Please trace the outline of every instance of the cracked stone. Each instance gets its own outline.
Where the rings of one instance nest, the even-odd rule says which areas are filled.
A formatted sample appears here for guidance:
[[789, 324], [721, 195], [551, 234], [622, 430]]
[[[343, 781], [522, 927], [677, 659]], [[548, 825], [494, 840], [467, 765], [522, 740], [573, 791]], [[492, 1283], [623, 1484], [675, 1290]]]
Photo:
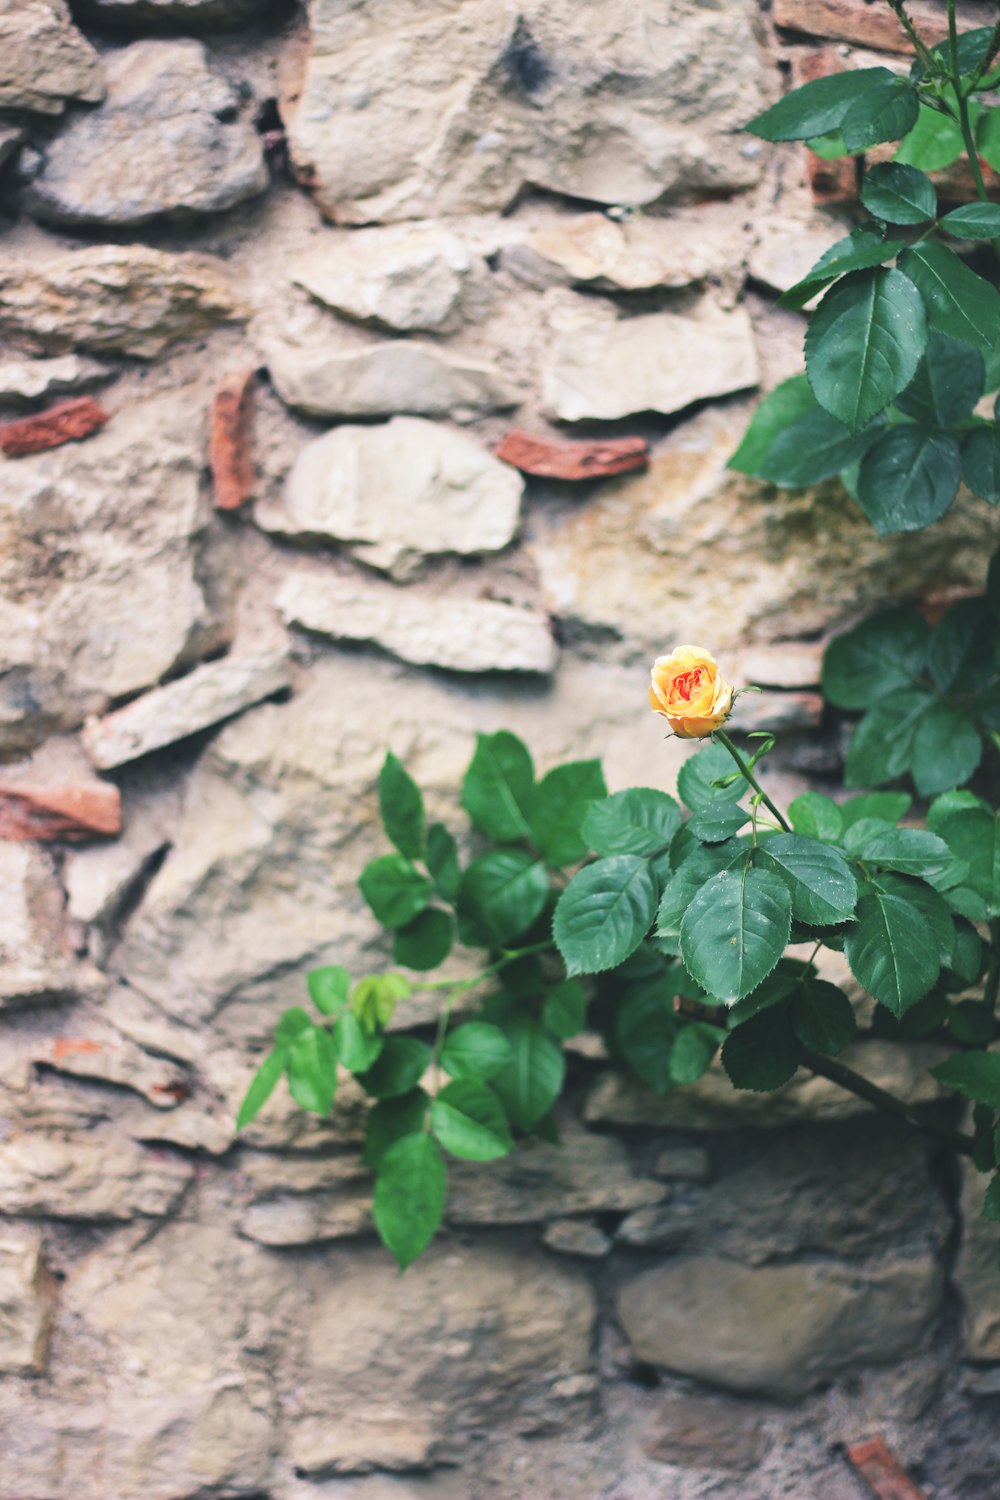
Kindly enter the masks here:
[[0, 108], [29, 110], [58, 115], [69, 101], [81, 100], [93, 104], [104, 96], [103, 70], [98, 53], [72, 23], [66, 0], [6, 0], [0, 18]]

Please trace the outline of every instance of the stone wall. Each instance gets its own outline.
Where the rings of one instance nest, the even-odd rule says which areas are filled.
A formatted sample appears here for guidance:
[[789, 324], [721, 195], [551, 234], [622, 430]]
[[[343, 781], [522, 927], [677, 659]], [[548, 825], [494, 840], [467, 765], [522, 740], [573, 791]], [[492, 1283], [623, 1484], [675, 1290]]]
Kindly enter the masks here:
[[[879, 543], [837, 486], [783, 495], [724, 469], [757, 395], [799, 368], [803, 318], [774, 304], [850, 219], [855, 171], [734, 133], [783, 83], [901, 50], [895, 22], [856, 0], [584, 0], [313, 0], [309, 14], [275, 0], [46, 0], [5, 0], [0, 17], [0, 449], [0, 1500], [417, 1500], [861, 1497], [842, 1446], [880, 1432], [938, 1500], [988, 1500], [1000, 1457], [1000, 1291], [993, 1243], [954, 1164], [818, 1080], [798, 1079], [772, 1101], [733, 1093], [721, 1075], [662, 1100], [610, 1072], [596, 1037], [574, 1043], [561, 1149], [537, 1142], [492, 1168], [455, 1167], [446, 1234], [402, 1280], [374, 1239], [358, 1147], [365, 1106], [346, 1088], [326, 1124], [278, 1099], [238, 1141], [233, 1113], [279, 1010], [300, 998], [305, 968], [335, 960], [360, 973], [387, 960], [353, 882], [379, 843], [373, 785], [387, 745], [402, 757], [446, 818], [476, 730], [515, 728], [539, 759], [602, 754], [610, 783], [671, 786], [680, 759], [643, 707], [649, 655], [681, 640], [702, 640], [767, 691], [746, 711], [782, 731], [779, 795], [835, 769], [838, 750], [815, 689], [821, 637], [875, 601], [943, 595], [981, 583], [997, 520], [966, 496], [933, 535]], [[870, 1039], [856, 1048], [861, 1071], [932, 1104], [924, 1047], [905, 1057]], [[924, 0], [921, 23], [940, 29], [943, 10]]]

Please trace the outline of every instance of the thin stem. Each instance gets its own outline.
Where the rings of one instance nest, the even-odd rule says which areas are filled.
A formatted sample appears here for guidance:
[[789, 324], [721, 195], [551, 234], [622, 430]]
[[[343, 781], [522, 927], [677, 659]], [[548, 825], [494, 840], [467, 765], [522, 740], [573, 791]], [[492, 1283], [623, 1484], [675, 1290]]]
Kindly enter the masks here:
[[988, 196], [980, 165], [970, 118], [968, 96], [961, 86], [961, 72], [959, 64], [956, 0], [948, 0], [947, 9], [949, 52], [951, 79], [957, 98], [960, 126], [979, 201], [988, 202]]
[[554, 943], [549, 939], [518, 949], [505, 951], [500, 958], [471, 978], [459, 980], [444, 978], [436, 980], [422, 980], [413, 987], [417, 989], [453, 989], [456, 994], [475, 987], [486, 979], [491, 977], [510, 964], [522, 958], [546, 952], [554, 951]]
[[927, 72], [932, 75], [939, 71], [938, 63], [918, 33], [901, 0], [887, 0], [890, 6], [900, 22], [917, 55]]
[[785, 818], [762, 788], [751, 770], [727, 734], [722, 729], [714, 731], [714, 738], [726, 748], [736, 763], [745, 780], [759, 795], [763, 803], [776, 819], [784, 831], [791, 832], [791, 827]]
[[883, 1112], [895, 1117], [922, 1132], [943, 1140], [961, 1154], [971, 1156], [973, 1152], [974, 1138], [952, 1128], [935, 1124], [920, 1117], [912, 1106], [873, 1083], [838, 1060], [806, 1049], [803, 1053], [802, 1064], [810, 1071], [827, 1079]]

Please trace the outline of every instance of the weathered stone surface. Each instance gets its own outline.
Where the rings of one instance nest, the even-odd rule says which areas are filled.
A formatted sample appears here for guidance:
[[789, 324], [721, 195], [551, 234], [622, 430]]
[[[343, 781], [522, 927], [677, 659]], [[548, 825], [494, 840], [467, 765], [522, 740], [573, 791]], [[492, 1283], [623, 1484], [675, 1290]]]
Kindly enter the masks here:
[[[865, 1103], [825, 1079], [801, 1071], [781, 1089], [766, 1094], [734, 1089], [717, 1063], [698, 1082], [661, 1097], [617, 1073], [610, 1073], [596, 1083], [585, 1106], [585, 1117], [590, 1123], [703, 1130], [726, 1130], [747, 1127], [770, 1129], [799, 1120], [840, 1121], [870, 1111]], [[878, 1040], [863, 1040], [845, 1051], [842, 1060], [869, 1080], [912, 1103], [929, 1103], [941, 1097], [943, 1091], [927, 1070], [942, 1059], [942, 1049], [926, 1042], [905, 1046]]]
[[539, 437], [518, 429], [511, 429], [494, 450], [497, 457], [523, 472], [537, 476], [574, 480], [592, 480], [645, 468], [648, 462], [648, 443], [640, 437], [568, 442]]
[[464, 323], [482, 318], [492, 302], [489, 269], [481, 256], [471, 251], [456, 234], [433, 226], [384, 230], [361, 230], [342, 238], [331, 235], [328, 243], [310, 252], [292, 268], [292, 279], [318, 300], [347, 317], [395, 332], [455, 333]]
[[41, 1236], [33, 1232], [26, 1232], [4, 1225], [0, 1230], [0, 1374], [33, 1374], [42, 1372], [46, 1364], [54, 1303], [54, 1285], [44, 1264]]
[[612, 1251], [612, 1241], [594, 1222], [575, 1219], [560, 1219], [548, 1226], [543, 1237], [544, 1244], [550, 1249], [558, 1253], [574, 1255], [590, 1259], [602, 1258]]
[[[985, 561], [998, 542], [1000, 524], [993, 514], [960, 501], [936, 528], [933, 550], [917, 535], [881, 539], [836, 482], [805, 491], [781, 492], [733, 476], [724, 466], [745, 431], [748, 408], [709, 409], [675, 429], [655, 455], [646, 474], [616, 478], [586, 503], [553, 501], [532, 513], [528, 542], [550, 607], [555, 615], [587, 627], [609, 629], [657, 654], [667, 641], [710, 641], [714, 653], [768, 640], [817, 633], [890, 601], [921, 597], [931, 587], [981, 586]], [[817, 588], [815, 558], [823, 555], [823, 588]]]
[[779, 204], [778, 210], [764, 218], [758, 227], [748, 260], [748, 270], [751, 277], [773, 290], [783, 293], [805, 277], [822, 255], [850, 232], [850, 223], [816, 209], [783, 212]]
[[59, 354], [77, 347], [99, 353], [121, 353], [151, 360], [176, 341], [198, 336], [214, 326], [246, 315], [223, 263], [212, 256], [170, 253], [138, 245], [95, 245], [24, 266], [11, 264], [0, 274], [0, 334], [31, 353]]
[[661, 1403], [644, 1434], [644, 1452], [656, 1461], [678, 1467], [743, 1473], [755, 1469], [764, 1458], [770, 1445], [767, 1435], [758, 1418], [735, 1403], [698, 1396], [676, 1396]]
[[90, 719], [83, 730], [83, 743], [94, 764], [101, 769], [112, 769], [210, 727], [289, 687], [290, 681], [288, 659], [282, 654], [267, 653], [243, 657], [229, 657], [203, 665], [186, 675], [147, 694], [102, 719]]
[[590, 419], [613, 420], [644, 411], [671, 414], [699, 400], [746, 389], [759, 383], [759, 370], [751, 325], [743, 308], [724, 313], [707, 299], [689, 314], [658, 313], [612, 321], [595, 319], [581, 320], [557, 332], [543, 380], [544, 400], [549, 411], [562, 422]]
[[467, 1434], [486, 1421], [493, 1427], [512, 1422], [520, 1432], [558, 1425], [579, 1406], [581, 1380], [586, 1391], [595, 1303], [586, 1279], [545, 1255], [500, 1252], [480, 1245], [472, 1249], [437, 1247], [416, 1263], [402, 1280], [381, 1250], [330, 1254], [301, 1276], [304, 1318], [301, 1373], [284, 1401], [288, 1456], [299, 1470], [320, 1475], [378, 1468], [416, 1468], [456, 1457]]
[[6, 456], [15, 458], [47, 450], [71, 441], [80, 441], [101, 428], [108, 420], [108, 414], [96, 399], [90, 396], [81, 396], [65, 401], [37, 414], [0, 424], [0, 449]]
[[255, 370], [245, 369], [222, 378], [213, 398], [209, 456], [213, 482], [215, 505], [220, 510], [238, 509], [253, 496], [256, 480], [252, 448], [252, 429]]
[[254, 517], [265, 529], [292, 536], [319, 537], [346, 543], [353, 554], [375, 568], [405, 572], [424, 555], [437, 553], [482, 554], [508, 546], [518, 528], [523, 480], [467, 436], [416, 418], [398, 417], [384, 426], [335, 428], [304, 447], [289, 475], [282, 506], [257, 504]]
[[595, 202], [645, 204], [672, 190], [733, 190], [757, 180], [757, 153], [739, 150], [729, 134], [763, 106], [773, 86], [756, 39], [749, 6], [729, 2], [709, 12], [679, 0], [666, 11], [650, 2], [583, 12], [568, 0], [503, 0], [438, 0], [415, 8], [404, 0], [347, 11], [333, 0], [313, 0], [312, 48], [297, 102], [285, 105], [293, 163], [329, 217], [345, 222], [367, 222], [508, 206], [525, 184]]
[[110, 370], [96, 361], [75, 355], [66, 355], [50, 359], [26, 360], [6, 359], [0, 360], [0, 404], [18, 407], [52, 395], [62, 394], [107, 381], [110, 377]]
[[267, 8], [268, 0], [77, 0], [78, 13], [88, 20], [105, 27], [124, 30], [174, 29], [185, 32], [205, 30], [210, 31], [236, 28], [252, 20]]
[[279, 1193], [265, 1197], [250, 1206], [240, 1222], [240, 1231], [246, 1238], [266, 1246], [283, 1248], [321, 1243], [373, 1232], [371, 1181], [363, 1179], [353, 1184], [347, 1183], [336, 1189], [298, 1195]]
[[62, 918], [63, 897], [49, 856], [26, 843], [0, 842], [0, 887], [5, 897], [0, 903], [0, 1009], [48, 1001], [68, 995], [74, 989], [75, 971], [66, 955]]
[[65, 0], [6, 0], [0, 18], [0, 108], [25, 109], [57, 115], [69, 99], [97, 102], [104, 94], [103, 72], [98, 54], [72, 23]]
[[200, 534], [207, 516], [199, 485], [203, 459], [200, 412], [205, 409], [200, 390], [185, 389], [133, 405], [82, 448], [32, 456], [7, 466], [0, 496], [0, 583], [4, 596], [0, 609], [0, 744], [14, 748], [35, 745], [52, 726], [75, 727], [87, 712], [100, 712], [115, 698], [138, 691], [186, 663], [221, 637], [220, 622], [199, 581]]
[[781, 642], [751, 648], [741, 653], [734, 671], [738, 682], [788, 690], [819, 686], [822, 662], [825, 646], [823, 642], [811, 643]]
[[259, 134], [239, 112], [239, 97], [232, 85], [209, 69], [203, 44], [191, 39], [172, 41], [142, 41], [106, 56], [107, 98], [98, 109], [76, 116], [45, 150], [44, 167], [23, 194], [24, 207], [36, 218], [59, 225], [139, 225], [160, 217], [177, 219], [222, 211], [262, 191], [268, 181]]
[[[113, 923], [123, 903], [140, 887], [143, 876], [169, 844], [177, 822], [180, 804], [180, 790], [167, 772], [166, 784], [160, 783], [151, 764], [148, 774], [136, 776], [129, 789], [122, 833], [115, 841], [68, 850], [63, 858], [62, 877], [67, 895], [67, 911], [72, 918], [82, 923]], [[120, 996], [116, 1016], [122, 1006]]]
[[179, 1205], [193, 1177], [192, 1165], [162, 1151], [147, 1150], [115, 1132], [94, 1129], [67, 1137], [49, 1133], [14, 1134], [0, 1141], [0, 1212], [27, 1217], [57, 1217], [75, 1220], [123, 1221], [139, 1217], [159, 1218], [171, 1214]]
[[670, 1180], [679, 1180], [695, 1182], [703, 1182], [709, 1179], [711, 1168], [711, 1158], [706, 1148], [697, 1146], [671, 1146], [658, 1153], [653, 1169], [655, 1176]]
[[996, 1224], [982, 1218], [982, 1207], [987, 1179], [969, 1164], [963, 1164], [963, 1183], [961, 1210], [963, 1230], [961, 1248], [955, 1270], [955, 1277], [963, 1307], [963, 1335], [964, 1351], [967, 1359], [1000, 1361], [1000, 1279], [997, 1274], [998, 1232]]
[[167, 1059], [152, 1055], [122, 1036], [102, 1033], [99, 1038], [88, 1036], [59, 1036], [33, 1053], [33, 1062], [66, 1076], [109, 1083], [135, 1092], [159, 1109], [174, 1109], [190, 1090], [184, 1070]]
[[623, 1146], [613, 1138], [567, 1127], [558, 1146], [530, 1140], [510, 1156], [485, 1167], [456, 1163], [450, 1173], [450, 1191], [445, 1215], [454, 1224], [490, 1223], [503, 1224], [530, 1223], [577, 1213], [626, 1210], [661, 1203], [668, 1191], [662, 1183], [633, 1176]]
[[546, 615], [488, 599], [454, 597], [416, 588], [400, 589], [341, 574], [295, 574], [288, 577], [275, 601], [284, 621], [332, 638], [375, 643], [406, 662], [465, 672], [510, 671], [548, 674], [555, 668], [557, 649]]
[[897, 1259], [863, 1271], [821, 1263], [779, 1265], [751, 1269], [716, 1256], [675, 1259], [628, 1282], [619, 1294], [618, 1309], [636, 1359], [733, 1390], [795, 1401], [823, 1382], [871, 1364], [887, 1363], [912, 1353], [931, 1329], [941, 1302], [941, 1275], [931, 1259]]

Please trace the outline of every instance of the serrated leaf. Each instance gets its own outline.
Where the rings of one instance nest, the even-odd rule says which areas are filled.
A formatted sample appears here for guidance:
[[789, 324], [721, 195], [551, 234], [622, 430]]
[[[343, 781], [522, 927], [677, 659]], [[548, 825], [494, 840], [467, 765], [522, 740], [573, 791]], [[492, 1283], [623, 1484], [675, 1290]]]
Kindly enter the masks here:
[[419, 789], [396, 756], [389, 751], [380, 770], [378, 784], [380, 812], [387, 836], [401, 854], [410, 859], [423, 858], [425, 842], [425, 824], [423, 800]]
[[913, 378], [927, 342], [927, 323], [922, 298], [913, 282], [895, 268], [852, 272], [827, 292], [810, 321], [805, 344], [807, 370], [811, 386], [820, 404], [852, 432], [857, 433], [904, 390]]
[[894, 158], [897, 163], [905, 163], [927, 172], [940, 171], [951, 165], [963, 152], [964, 144], [960, 126], [957, 120], [921, 104], [918, 109], [916, 122], [901, 141]]
[[928, 992], [938, 977], [940, 962], [936, 938], [915, 906], [900, 897], [869, 886], [859, 902], [856, 921], [845, 938], [845, 952], [852, 972], [860, 984], [895, 1016], [900, 1016]]
[[919, 794], [924, 797], [958, 786], [969, 780], [979, 765], [982, 753], [982, 742], [978, 731], [968, 716], [938, 700], [922, 717], [913, 738], [910, 768]]
[[309, 995], [317, 1009], [324, 1015], [333, 1015], [347, 1003], [350, 986], [350, 976], [345, 967], [338, 965], [331, 965], [315, 968], [307, 973], [306, 980]]
[[393, 961], [412, 970], [424, 972], [435, 968], [444, 961], [451, 949], [454, 931], [453, 921], [449, 913], [439, 908], [428, 908], [406, 926], [395, 930], [393, 936]]
[[877, 109], [893, 95], [899, 81], [897, 76], [883, 66], [836, 73], [793, 90], [776, 103], [748, 122], [746, 130], [768, 141], [806, 140], [838, 130], [856, 105]]
[[767, 840], [761, 857], [774, 863], [790, 888], [793, 917], [798, 921], [818, 925], [834, 925], [852, 917], [857, 900], [857, 882], [844, 856], [839, 849], [813, 839], [793, 834], [776, 834]]
[[1000, 205], [993, 203], [971, 203], [955, 209], [943, 216], [939, 226], [955, 238], [978, 240], [989, 240], [1000, 237]]
[[947, 612], [932, 631], [927, 654], [927, 667], [936, 684], [942, 691], [955, 690], [962, 693], [976, 694], [993, 676], [994, 630], [990, 612], [984, 598], [961, 600]]
[[412, 921], [427, 906], [431, 893], [431, 882], [402, 854], [394, 854], [381, 857], [369, 863], [362, 872], [358, 883], [362, 894], [379, 922], [390, 928], [402, 927]]
[[512, 1061], [512, 1052], [506, 1036], [500, 1028], [487, 1022], [473, 1021], [464, 1024], [449, 1032], [441, 1052], [440, 1062], [445, 1071], [455, 1078], [470, 1078], [487, 1082]]
[[934, 185], [924, 173], [913, 167], [896, 162], [873, 165], [865, 173], [860, 194], [862, 203], [874, 216], [892, 224], [915, 225], [934, 219], [937, 211], [937, 199]]
[[950, 434], [913, 425], [901, 425], [883, 434], [870, 446], [861, 461], [857, 487], [858, 503], [880, 536], [923, 529], [946, 514], [957, 494], [962, 474], [961, 450], [956, 438]]
[[905, 900], [916, 909], [936, 943], [940, 964], [945, 967], [950, 964], [954, 955], [955, 941], [955, 928], [953, 919], [943, 897], [931, 887], [926, 878], [913, 878], [894, 872], [880, 872], [872, 875], [872, 884], [881, 891]]
[[275, 1047], [263, 1060], [253, 1077], [242, 1102], [236, 1120], [236, 1130], [242, 1130], [254, 1120], [270, 1097], [285, 1070], [287, 1055], [287, 1047]]
[[788, 1006], [780, 1005], [763, 1010], [738, 1026], [726, 1039], [722, 1046], [721, 1059], [724, 1068], [735, 1088], [760, 1092], [771, 1091], [780, 1087], [793, 1077], [799, 1065], [803, 1050], [801, 1042], [793, 1029]]
[[755, 988], [777, 963], [789, 939], [791, 920], [791, 895], [785, 882], [774, 872], [746, 865], [742, 869], [721, 871], [698, 890], [683, 918], [680, 929], [682, 958], [690, 974], [709, 994], [729, 1003]]
[[478, 735], [475, 753], [463, 781], [461, 801], [473, 822], [483, 833], [500, 842], [515, 842], [530, 837], [529, 816], [534, 788], [534, 769], [530, 754], [521, 740], [507, 730], [490, 735]]
[[843, 817], [839, 807], [832, 799], [820, 793], [808, 792], [797, 797], [788, 805], [788, 817], [795, 832], [804, 836], [829, 842], [839, 841], [843, 828]]
[[430, 1243], [442, 1219], [447, 1183], [446, 1169], [438, 1148], [428, 1134], [421, 1132], [405, 1136], [386, 1149], [379, 1160], [374, 1195], [374, 1221], [382, 1241], [403, 1270], [413, 1262]]
[[946, 1087], [954, 1090], [966, 1098], [1000, 1109], [1000, 1053], [972, 1051], [953, 1055], [929, 1070]]
[[576, 874], [561, 895], [555, 909], [552, 933], [569, 975], [598, 972], [615, 967], [630, 955], [646, 935], [655, 915], [658, 897], [657, 884], [647, 862], [638, 856], [616, 855], [596, 861]]
[[416, 1038], [403, 1035], [394, 1035], [387, 1037], [379, 1055], [371, 1068], [359, 1076], [359, 1081], [368, 1093], [379, 1099], [388, 1099], [408, 1094], [413, 1091], [431, 1063], [432, 1053], [427, 1044]]
[[422, 1088], [415, 1088], [409, 1093], [395, 1098], [379, 1100], [369, 1112], [366, 1122], [363, 1160], [368, 1167], [376, 1170], [387, 1149], [404, 1136], [418, 1133], [422, 1130], [431, 1100]]
[[590, 847], [596, 854], [604, 856], [622, 854], [648, 855], [670, 844], [680, 825], [680, 810], [676, 801], [664, 792], [648, 788], [632, 788], [592, 803], [583, 821], [582, 832]]
[[627, 988], [616, 1009], [614, 1024], [614, 1037], [622, 1056], [629, 1067], [643, 1083], [658, 1093], [666, 1093], [673, 1085], [674, 1080], [670, 1067], [670, 1054], [680, 1026], [673, 1003], [676, 986], [663, 974]]
[[869, 709], [853, 732], [845, 765], [845, 784], [850, 787], [875, 787], [897, 778], [908, 769], [915, 734], [924, 716], [937, 700], [928, 692], [898, 691], [893, 695]]
[[511, 1122], [519, 1129], [529, 1131], [548, 1113], [561, 1091], [565, 1074], [565, 1061], [562, 1050], [545, 1029], [532, 1021], [521, 1018], [513, 1021], [505, 1029], [512, 1056], [510, 1062], [494, 1076], [492, 1083]]
[[857, 1023], [851, 1002], [841, 989], [828, 982], [811, 978], [798, 989], [791, 1002], [791, 1021], [796, 1034], [805, 1047], [825, 1055], [835, 1055], [854, 1040], [857, 1033]]
[[596, 800], [606, 798], [607, 790], [599, 759], [558, 765], [543, 777], [536, 787], [531, 803], [529, 820], [532, 839], [548, 865], [555, 868], [577, 863], [586, 856], [589, 846], [581, 831], [587, 809]]
[[985, 389], [986, 373], [982, 355], [968, 344], [948, 337], [932, 327], [928, 333], [927, 347], [912, 381], [896, 400], [898, 409], [924, 426], [947, 426], [962, 421], [970, 415]]
[[329, 1114], [336, 1087], [336, 1055], [330, 1034], [323, 1027], [311, 1026], [298, 1033], [288, 1051], [286, 1069], [289, 1091], [300, 1107], [323, 1116]]
[[966, 437], [961, 448], [961, 476], [968, 488], [975, 494], [993, 506], [1000, 505], [1000, 427], [996, 423], [974, 429]]
[[507, 1155], [514, 1147], [508, 1121], [498, 1098], [488, 1086], [471, 1078], [461, 1078], [445, 1086], [434, 1099], [431, 1108], [431, 1128], [440, 1145], [451, 1154], [459, 1158], [476, 1161], [492, 1161]]
[[717, 800], [694, 813], [689, 821], [688, 826], [692, 834], [701, 841], [707, 843], [720, 843], [728, 840], [738, 833], [750, 820], [750, 812], [728, 799]]
[[[678, 773], [677, 782], [678, 794], [686, 807], [695, 812], [718, 798], [738, 800], [747, 790], [747, 784], [738, 771], [729, 753], [722, 745], [711, 743], [688, 755]], [[736, 777], [729, 785], [718, 787], [712, 784], [717, 780], [727, 778], [732, 774]]]
[[687, 1022], [681, 1025], [669, 1055], [669, 1067], [672, 1080], [679, 1085], [689, 1085], [701, 1078], [710, 1066], [725, 1034], [716, 1028], [697, 1022]]
[[892, 85], [884, 84], [856, 100], [841, 122], [840, 128], [848, 151], [857, 152], [887, 141], [899, 140], [915, 125], [918, 116], [919, 96], [909, 80], [895, 76]]
[[840, 708], [863, 709], [880, 702], [900, 689], [915, 686], [924, 667], [930, 632], [926, 620], [913, 609], [892, 609], [872, 615], [851, 630], [835, 638], [825, 652], [822, 670], [822, 689], [828, 700]]
[[817, 403], [815, 409], [799, 417], [776, 436], [758, 471], [758, 477], [784, 488], [796, 488], [818, 483], [860, 462], [880, 431], [879, 420], [856, 435]]
[[865, 820], [876, 819], [894, 826], [911, 807], [913, 798], [903, 792], [870, 792], [859, 796], [852, 797], [840, 804], [845, 831], [852, 829]]
[[1000, 293], [988, 282], [967, 267], [952, 250], [941, 244], [926, 242], [903, 252], [898, 262], [899, 270], [918, 290], [926, 310], [928, 324], [951, 337], [987, 353], [995, 341], [997, 328], [1000, 324]]
[[544, 864], [522, 849], [493, 849], [475, 859], [463, 874], [459, 898], [462, 909], [471, 911], [493, 941], [502, 946], [509, 944], [528, 930], [544, 909], [550, 890], [549, 877]]
[[557, 1038], [566, 1039], [577, 1035], [584, 1029], [586, 1022], [587, 997], [583, 986], [576, 980], [568, 979], [555, 986], [545, 998], [542, 1014], [543, 1023]]
[[782, 382], [760, 402], [738, 447], [727, 462], [727, 468], [761, 478], [761, 468], [773, 444], [780, 434], [802, 414], [820, 409], [805, 375], [792, 377]]
[[1000, 916], [1000, 826], [996, 814], [977, 810], [967, 810], [945, 816], [938, 825], [938, 832], [958, 858], [967, 862], [969, 870], [963, 884], [983, 900], [988, 918]]
[[888, 241], [881, 232], [870, 226], [856, 229], [828, 249], [805, 276], [779, 298], [779, 305], [800, 310], [824, 285], [851, 271], [875, 267], [895, 258], [900, 248], [899, 242]]
[[665, 883], [657, 913], [657, 936], [679, 934], [681, 922], [694, 896], [709, 879], [720, 871], [746, 863], [749, 857], [749, 851], [746, 845], [734, 840], [722, 845], [698, 845], [695, 852], [684, 861]]

